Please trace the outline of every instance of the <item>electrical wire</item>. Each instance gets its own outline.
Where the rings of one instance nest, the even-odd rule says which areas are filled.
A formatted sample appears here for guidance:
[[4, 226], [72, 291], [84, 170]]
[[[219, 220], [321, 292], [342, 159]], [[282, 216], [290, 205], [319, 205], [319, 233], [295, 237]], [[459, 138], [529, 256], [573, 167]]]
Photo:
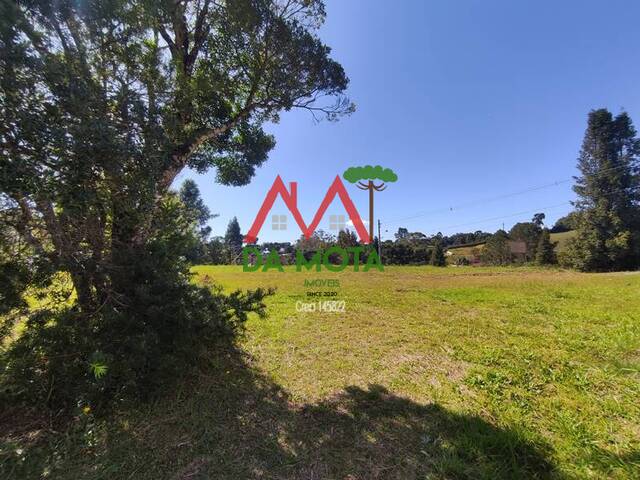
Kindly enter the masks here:
[[[455, 211], [474, 206], [480, 205], [537, 191], [567, 183], [576, 179], [574, 177], [561, 179], [542, 185], [534, 186], [518, 191], [468, 202], [462, 203], [454, 206], [419, 212], [410, 216], [382, 221], [386, 225], [396, 225], [403, 222], [417, 218], [438, 213]], [[599, 171], [594, 175], [598, 175], [628, 167], [628, 165], [620, 165], [615, 167], [610, 167]], [[570, 203], [566, 201], [563, 205]]]
[[[574, 201], [567, 201], [557, 204], [544, 206], [533, 209], [513, 213], [500, 216], [482, 219], [444, 227], [441, 229], [445, 230], [462, 227], [463, 226], [471, 225], [516, 217], [521, 215], [538, 212], [572, 204]], [[640, 189], [640, 185], [635, 187], [630, 187], [618, 189], [603, 193], [602, 195], [610, 195], [631, 189], [632, 190]]]

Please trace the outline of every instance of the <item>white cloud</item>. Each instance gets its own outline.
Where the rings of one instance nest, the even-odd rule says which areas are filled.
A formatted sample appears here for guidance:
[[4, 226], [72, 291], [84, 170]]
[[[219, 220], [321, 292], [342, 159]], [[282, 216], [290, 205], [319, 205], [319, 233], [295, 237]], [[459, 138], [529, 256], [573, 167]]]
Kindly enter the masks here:
[[[354, 224], [352, 220], [350, 219], [345, 223], [350, 227], [354, 227]], [[362, 222], [366, 227], [369, 223], [368, 220], [364, 220], [363, 218]]]

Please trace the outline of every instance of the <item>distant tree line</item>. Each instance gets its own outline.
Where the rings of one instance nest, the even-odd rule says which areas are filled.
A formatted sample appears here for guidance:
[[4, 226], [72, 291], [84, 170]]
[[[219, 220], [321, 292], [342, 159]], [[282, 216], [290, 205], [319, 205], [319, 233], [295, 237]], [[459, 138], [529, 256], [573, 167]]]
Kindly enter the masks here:
[[[380, 245], [383, 263], [390, 265], [444, 265], [451, 263], [464, 265], [470, 262], [468, 256], [454, 256], [447, 261], [447, 250], [452, 247], [477, 246], [472, 256], [484, 264], [505, 265], [517, 263], [556, 264], [584, 271], [600, 271], [637, 269], [640, 265], [640, 145], [630, 118], [625, 112], [615, 116], [606, 110], [602, 109], [590, 112], [584, 140], [578, 161], [579, 173], [574, 188], [578, 198], [574, 203], [575, 210], [557, 220], [549, 230], [544, 226], [545, 213], [536, 213], [530, 221], [516, 223], [509, 231], [499, 230], [494, 233], [480, 231], [429, 235], [399, 227], [392, 240], [385, 240]], [[190, 211], [195, 226], [194, 235], [198, 241], [189, 260], [195, 263], [237, 263], [242, 243], [242, 235], [236, 218], [232, 219], [224, 236], [208, 238], [210, 232], [204, 224], [211, 216], [199, 197], [195, 184], [185, 182], [180, 197]], [[335, 236], [319, 230], [309, 239], [302, 237], [294, 244], [287, 242], [260, 244], [261, 248], [269, 250], [276, 249], [284, 256], [293, 255], [296, 249], [310, 257], [318, 250], [336, 245], [346, 247], [359, 245], [356, 235], [350, 231], [343, 231]], [[551, 233], [574, 232], [563, 251], [557, 254]], [[379, 239], [375, 237], [373, 246], [377, 251]], [[518, 252], [514, 254], [514, 242], [518, 243]]]
[[[431, 236], [418, 232], [410, 232], [402, 226], [394, 235], [395, 239], [383, 241], [380, 246], [384, 264], [391, 265], [424, 265], [445, 266], [447, 262], [446, 252], [450, 247], [484, 245], [481, 256], [483, 263], [497, 265], [513, 264], [518, 260], [509, 250], [508, 240], [524, 241], [527, 251], [523, 261], [546, 264], [555, 263], [556, 260], [547, 230], [542, 227], [545, 215], [540, 213], [535, 215], [531, 222], [517, 223], [508, 233], [500, 230], [494, 234], [482, 231], [456, 233], [451, 235], [444, 235], [439, 232]], [[180, 197], [185, 204], [192, 226], [191, 235], [193, 240], [188, 261], [194, 264], [240, 264], [243, 236], [237, 217], [232, 218], [228, 224], [225, 235], [208, 238], [212, 230], [204, 224], [213, 217], [203, 205], [197, 186], [190, 181], [186, 181], [181, 190]], [[343, 230], [334, 235], [319, 229], [308, 238], [301, 236], [295, 243], [287, 242], [266, 242], [254, 244], [264, 251], [276, 250], [281, 256], [283, 264], [295, 261], [295, 251], [301, 251], [307, 260], [320, 250], [325, 250], [333, 246], [344, 248], [362, 246], [355, 232], [348, 230]], [[373, 247], [377, 252], [379, 239], [375, 236], [373, 245], [362, 250], [361, 260], [366, 261], [368, 249]], [[550, 249], [551, 253], [538, 260], [537, 253], [540, 246]], [[458, 264], [469, 264], [463, 260], [456, 259]]]

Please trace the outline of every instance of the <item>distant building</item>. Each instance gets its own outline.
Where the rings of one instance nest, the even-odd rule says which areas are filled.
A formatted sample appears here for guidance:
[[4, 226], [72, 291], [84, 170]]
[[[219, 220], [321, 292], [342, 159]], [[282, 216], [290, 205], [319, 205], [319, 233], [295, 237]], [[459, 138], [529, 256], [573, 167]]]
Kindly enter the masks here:
[[527, 257], [527, 247], [526, 242], [519, 240], [510, 240], [507, 242], [511, 253], [515, 258], [517, 262], [522, 262], [526, 261]]

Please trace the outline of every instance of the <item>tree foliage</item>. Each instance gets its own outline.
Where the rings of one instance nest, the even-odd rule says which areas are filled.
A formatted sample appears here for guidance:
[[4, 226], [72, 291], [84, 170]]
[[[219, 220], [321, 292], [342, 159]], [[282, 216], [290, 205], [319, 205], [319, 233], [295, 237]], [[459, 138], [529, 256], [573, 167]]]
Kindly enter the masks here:
[[481, 254], [481, 258], [484, 263], [495, 265], [508, 265], [512, 260], [512, 255], [509, 246], [509, 237], [504, 230], [499, 230], [487, 240]]
[[229, 221], [224, 239], [225, 248], [226, 248], [229, 259], [232, 264], [236, 262], [242, 248], [243, 237], [239, 223], [236, 217], [234, 217]]
[[201, 229], [200, 233], [205, 238], [210, 233], [210, 229], [206, 229], [206, 225], [209, 220], [215, 216], [211, 214], [209, 209], [205, 204], [201, 197], [199, 189], [194, 181], [190, 179], [184, 181], [180, 189], [180, 199], [183, 203], [196, 224]]
[[[23, 264], [3, 269], [3, 274], [11, 275], [14, 293], [20, 296], [23, 283], [45, 282], [59, 271], [71, 278], [75, 294], [74, 305], [59, 315], [59, 328], [47, 332], [45, 313], [35, 321], [20, 353], [34, 357], [29, 372], [43, 374], [32, 382], [56, 381], [56, 388], [64, 388], [43, 359], [45, 353], [72, 341], [77, 363], [86, 367], [97, 350], [112, 363], [98, 381], [116, 386], [128, 370], [131, 385], [141, 385], [158, 370], [150, 366], [164, 364], [162, 359], [198, 349], [175, 347], [212, 336], [202, 331], [242, 317], [247, 309], [260, 309], [260, 295], [234, 298], [208, 294], [190, 284], [184, 249], [191, 240], [183, 231], [190, 221], [188, 210], [168, 189], [185, 166], [203, 172], [214, 167], [220, 184], [246, 185], [274, 145], [274, 139], [261, 128], [265, 121], [277, 121], [280, 112], [299, 107], [332, 120], [354, 109], [343, 94], [349, 82], [341, 66], [330, 58], [330, 50], [315, 34], [324, 18], [323, 3], [315, 0], [265, 0], [224, 2], [186, 0], [181, 2], [45, 0], [3, 1], [0, 19], [0, 194], [2, 227], [28, 247]], [[37, 341], [50, 341], [55, 330], [59, 344], [37, 347]], [[26, 281], [20, 280], [26, 264], [30, 270]], [[129, 347], [139, 354], [127, 358]]]
[[540, 236], [536, 251], [535, 262], [539, 265], [548, 265], [555, 264], [557, 261], [555, 251], [555, 244], [551, 240], [549, 229], [544, 228], [540, 234]]
[[397, 231], [394, 235], [394, 236], [396, 240], [403, 240], [408, 238], [409, 236], [409, 232], [407, 228], [403, 227], [399, 227]]
[[577, 228], [578, 212], [571, 212], [568, 214], [558, 219], [550, 230], [551, 233], [560, 233], [569, 231], [573, 230]]
[[336, 245], [344, 249], [351, 247], [355, 247], [359, 245], [358, 237], [354, 231], [350, 230], [342, 230], [338, 233]]
[[312, 254], [319, 250], [324, 250], [336, 244], [336, 237], [333, 235], [320, 229], [315, 231], [308, 239], [302, 234], [296, 243], [296, 250], [299, 250], [306, 254]]
[[524, 241], [526, 245], [526, 259], [531, 261], [535, 258], [536, 250], [542, 230], [540, 226], [536, 222], [532, 221], [533, 222], [519, 222], [514, 225], [509, 232], [509, 237], [514, 240]]
[[546, 216], [544, 213], [535, 213], [532, 219], [532, 223], [539, 227], [542, 227], [544, 223], [544, 220]]
[[382, 251], [385, 264], [430, 264], [435, 245], [440, 244], [444, 255], [447, 247], [482, 242], [492, 235], [489, 233], [480, 231], [464, 233], [457, 233], [450, 235], [444, 235], [439, 232], [434, 235], [430, 236], [420, 232], [410, 232], [406, 227], [400, 227], [394, 235], [396, 241], [385, 241], [382, 245]]
[[432, 249], [429, 261], [430, 265], [443, 267], [446, 266], [446, 259], [443, 246], [441, 240], [437, 240], [432, 248]]
[[574, 204], [576, 208], [576, 236], [569, 242], [568, 258], [572, 266], [584, 271], [605, 271], [637, 268], [640, 264], [640, 183], [639, 166], [640, 144], [630, 118], [625, 112], [614, 117], [606, 108], [590, 112], [584, 139], [578, 162], [579, 176], [573, 189], [579, 197]]
[[406, 241], [384, 241], [382, 244], [382, 256], [384, 264], [390, 264], [405, 265], [409, 264], [422, 265], [428, 264], [431, 256], [431, 249], [427, 243], [414, 243]]
[[201, 198], [199, 189], [193, 180], [189, 179], [184, 181], [180, 189], [179, 194], [180, 201], [184, 204], [186, 215], [193, 225], [193, 231], [195, 239], [194, 246], [187, 254], [187, 259], [192, 263], [208, 263], [211, 259], [208, 249], [208, 238], [212, 230], [208, 223], [209, 220], [217, 216], [211, 214], [209, 209]]

